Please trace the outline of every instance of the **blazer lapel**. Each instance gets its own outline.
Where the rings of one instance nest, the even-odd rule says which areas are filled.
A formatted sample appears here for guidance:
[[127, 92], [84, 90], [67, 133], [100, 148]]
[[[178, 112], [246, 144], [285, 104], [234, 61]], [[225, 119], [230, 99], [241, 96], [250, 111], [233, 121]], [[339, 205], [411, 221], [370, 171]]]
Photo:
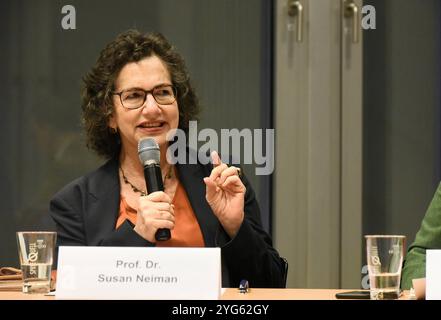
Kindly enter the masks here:
[[118, 171], [118, 162], [116, 158], [109, 161], [97, 171], [95, 175], [91, 176], [89, 180], [87, 200], [86, 206], [88, 215], [85, 218], [85, 223], [87, 242], [91, 245], [98, 245], [104, 237], [115, 229], [115, 224], [118, 216], [120, 199], [120, 189]]
[[207, 202], [205, 198], [205, 184], [203, 180], [204, 177], [209, 175], [209, 170], [200, 164], [181, 164], [177, 163], [177, 168], [180, 180], [183, 185], [200, 226], [204, 239], [206, 247], [215, 247], [215, 236], [219, 227], [219, 223]]

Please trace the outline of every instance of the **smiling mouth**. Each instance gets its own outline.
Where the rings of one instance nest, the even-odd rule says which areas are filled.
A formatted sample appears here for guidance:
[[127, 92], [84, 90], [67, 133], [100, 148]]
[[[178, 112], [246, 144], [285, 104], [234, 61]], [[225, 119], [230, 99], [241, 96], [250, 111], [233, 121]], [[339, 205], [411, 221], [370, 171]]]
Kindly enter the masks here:
[[143, 123], [137, 126], [140, 128], [153, 129], [158, 128], [162, 128], [165, 124], [165, 122], [154, 122], [150, 123]]

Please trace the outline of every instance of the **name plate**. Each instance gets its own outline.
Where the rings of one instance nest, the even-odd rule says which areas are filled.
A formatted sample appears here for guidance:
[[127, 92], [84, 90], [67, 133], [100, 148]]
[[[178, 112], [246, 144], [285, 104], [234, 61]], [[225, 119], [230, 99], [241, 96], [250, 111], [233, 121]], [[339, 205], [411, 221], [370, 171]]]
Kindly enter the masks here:
[[220, 298], [221, 288], [221, 259], [220, 248], [167, 248], [123, 247], [81, 247], [65, 246], [59, 248], [56, 290], [56, 299], [158, 299], [173, 300], [177, 299], [188, 300], [216, 300]]
[[426, 250], [426, 300], [441, 300], [441, 250]]

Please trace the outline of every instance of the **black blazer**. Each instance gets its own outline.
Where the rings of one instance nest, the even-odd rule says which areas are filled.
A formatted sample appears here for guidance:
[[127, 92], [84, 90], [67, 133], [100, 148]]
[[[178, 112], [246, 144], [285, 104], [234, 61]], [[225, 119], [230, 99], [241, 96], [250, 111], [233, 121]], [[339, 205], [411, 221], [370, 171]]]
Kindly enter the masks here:
[[[245, 218], [236, 236], [232, 240], [225, 232], [205, 199], [205, 184], [202, 179], [209, 175], [213, 166], [199, 164], [177, 164], [177, 169], [180, 181], [185, 189], [201, 229], [206, 247], [220, 247], [222, 262], [222, 287], [237, 287], [242, 279], [248, 280], [251, 287], [284, 287], [283, 266], [278, 253], [272, 246], [272, 241], [261, 225], [260, 212], [254, 192], [246, 178], [241, 177], [246, 188], [245, 203]], [[50, 214], [57, 226], [57, 252], [59, 246], [156, 246], [135, 233], [132, 223], [126, 220], [119, 228], [115, 229], [120, 203], [119, 164], [117, 159], [112, 159], [94, 171], [73, 181], [56, 194], [50, 202]]]

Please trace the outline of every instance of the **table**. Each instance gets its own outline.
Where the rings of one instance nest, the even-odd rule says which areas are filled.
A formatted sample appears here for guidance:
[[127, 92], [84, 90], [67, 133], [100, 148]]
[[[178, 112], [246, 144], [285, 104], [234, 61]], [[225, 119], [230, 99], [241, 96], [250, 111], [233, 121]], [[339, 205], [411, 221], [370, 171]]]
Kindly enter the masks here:
[[[221, 300], [337, 300], [334, 295], [339, 292], [350, 291], [360, 289], [290, 289], [292, 288], [284, 289], [267, 289], [251, 288], [249, 293], [243, 294], [239, 293], [237, 288], [226, 288], [221, 296]], [[35, 294], [31, 295], [20, 292], [4, 292], [0, 292], [0, 300], [56, 300], [55, 296], [48, 296], [41, 294]], [[409, 300], [409, 292], [405, 290], [400, 300]]]

